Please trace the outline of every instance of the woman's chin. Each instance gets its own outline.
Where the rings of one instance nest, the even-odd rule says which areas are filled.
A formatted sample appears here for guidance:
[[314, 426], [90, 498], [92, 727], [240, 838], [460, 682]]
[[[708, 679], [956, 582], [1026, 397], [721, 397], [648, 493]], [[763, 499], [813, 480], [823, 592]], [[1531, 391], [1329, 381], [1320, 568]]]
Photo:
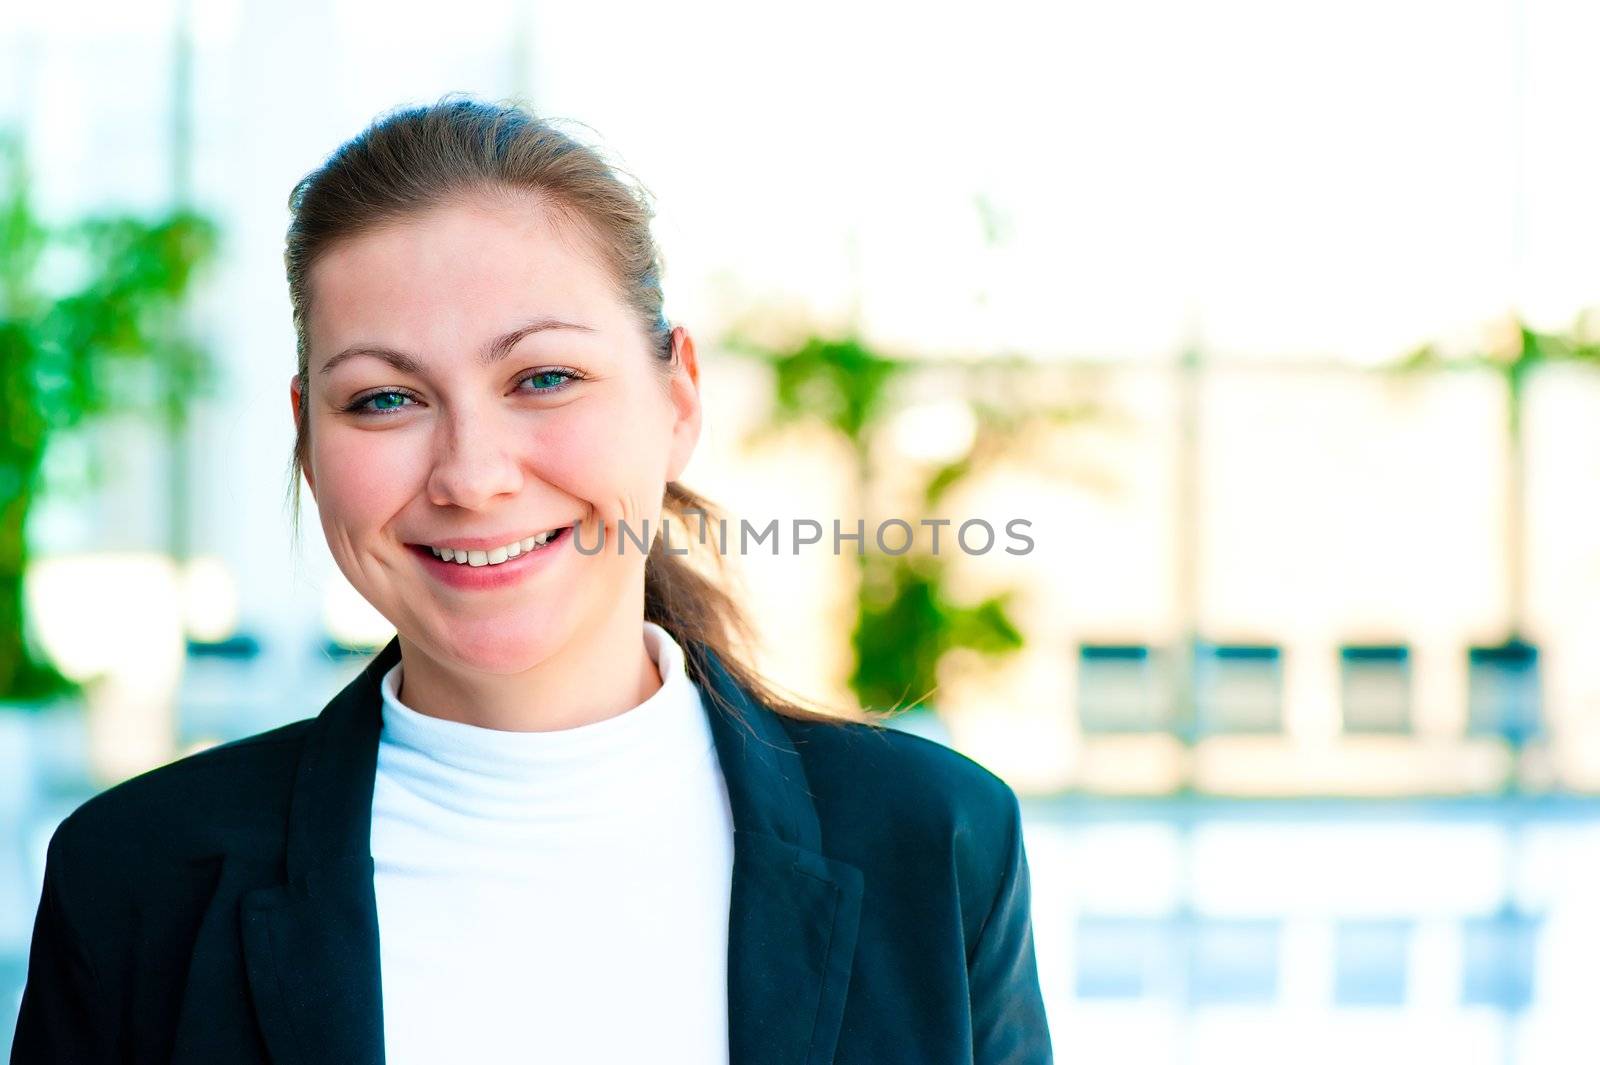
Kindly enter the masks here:
[[503, 631], [476, 638], [464, 638], [458, 633], [442, 641], [448, 660], [459, 669], [499, 675], [515, 675], [533, 668], [557, 652], [557, 641], [551, 638], [547, 629], [533, 636], [523, 632], [507, 633]]

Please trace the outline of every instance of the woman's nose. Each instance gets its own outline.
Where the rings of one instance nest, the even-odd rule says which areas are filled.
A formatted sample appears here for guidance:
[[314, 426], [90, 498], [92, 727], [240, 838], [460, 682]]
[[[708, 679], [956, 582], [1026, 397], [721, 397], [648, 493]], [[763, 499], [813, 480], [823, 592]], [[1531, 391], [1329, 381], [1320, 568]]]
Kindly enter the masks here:
[[522, 486], [522, 473], [514, 442], [490, 424], [491, 420], [480, 416], [461, 420], [442, 436], [427, 484], [430, 501], [437, 505], [479, 510], [496, 496], [516, 493]]

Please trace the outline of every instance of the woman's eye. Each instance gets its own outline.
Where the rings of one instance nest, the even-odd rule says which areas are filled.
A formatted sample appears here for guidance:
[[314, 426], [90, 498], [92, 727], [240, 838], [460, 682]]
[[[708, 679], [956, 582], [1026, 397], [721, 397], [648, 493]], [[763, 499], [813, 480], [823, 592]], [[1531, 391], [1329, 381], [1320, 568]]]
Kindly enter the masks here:
[[[409, 401], [414, 403], [416, 399], [408, 393], [391, 389], [374, 392], [358, 398], [345, 407], [345, 411], [362, 415], [383, 414], [399, 410]], [[583, 379], [579, 372], [565, 369], [538, 370], [525, 376], [518, 383], [518, 389], [525, 394], [550, 394], [563, 390], [571, 381]], [[531, 381], [535, 386], [523, 388]]]
[[568, 382], [579, 379], [580, 375], [573, 371], [562, 369], [539, 370], [526, 376], [519, 383], [519, 388], [529, 382], [538, 382], [540, 385], [524, 391], [542, 394], [552, 393], [565, 387]]
[[[390, 390], [377, 392], [359, 398], [346, 407], [347, 411], [364, 414], [371, 413], [380, 413], [400, 409], [402, 401], [412, 398], [405, 393]], [[374, 406], [368, 406], [376, 401], [391, 401]]]

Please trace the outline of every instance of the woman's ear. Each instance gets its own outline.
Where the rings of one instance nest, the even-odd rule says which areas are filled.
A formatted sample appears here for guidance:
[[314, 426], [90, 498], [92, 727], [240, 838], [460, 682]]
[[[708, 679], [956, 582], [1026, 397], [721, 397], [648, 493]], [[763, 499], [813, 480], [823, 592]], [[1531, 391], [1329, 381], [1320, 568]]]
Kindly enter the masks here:
[[672, 333], [673, 370], [669, 390], [674, 416], [667, 477], [668, 481], [676, 480], [686, 466], [698, 440], [701, 424], [701, 409], [697, 355], [693, 339], [686, 327], [676, 326]]
[[[290, 388], [290, 395], [293, 419], [297, 441], [305, 429], [301, 423], [303, 418], [302, 411], [301, 383], [299, 375], [295, 374], [291, 377]], [[311, 471], [308, 463], [301, 469], [314, 498], [315, 490]]]

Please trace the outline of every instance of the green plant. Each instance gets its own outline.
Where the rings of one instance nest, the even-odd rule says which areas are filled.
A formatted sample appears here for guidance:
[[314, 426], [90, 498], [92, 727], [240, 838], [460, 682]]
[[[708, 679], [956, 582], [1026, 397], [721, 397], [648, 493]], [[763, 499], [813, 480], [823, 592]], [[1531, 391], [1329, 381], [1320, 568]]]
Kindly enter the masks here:
[[[849, 683], [863, 706], [884, 710], [917, 707], [936, 690], [938, 661], [951, 649], [964, 648], [1001, 656], [1023, 647], [1024, 639], [1009, 615], [1010, 592], [968, 606], [948, 595], [946, 559], [915, 548], [899, 556], [867, 550], [857, 555], [859, 584], [851, 639], [855, 662]], [[791, 346], [768, 347], [735, 335], [726, 342], [732, 352], [763, 362], [773, 373], [773, 405], [770, 420], [754, 433], [756, 440], [800, 421], [826, 425], [848, 443], [855, 458], [855, 489], [860, 513], [870, 515], [882, 490], [872, 458], [880, 429], [902, 408], [897, 386], [910, 376], [931, 369], [918, 361], [891, 359], [854, 334], [839, 336], [807, 335]], [[1011, 453], [1022, 437], [1041, 425], [1061, 425], [1083, 416], [1088, 408], [1041, 403], [1026, 396], [1026, 386], [1004, 387], [995, 398], [980, 398], [998, 381], [1016, 383], [1022, 378], [1023, 360], [997, 357], [937, 367], [966, 373], [962, 388], [977, 424], [971, 445], [961, 454], [928, 471], [915, 497], [923, 513], [894, 515], [914, 526], [955, 487]]]
[[49, 664], [34, 660], [25, 637], [23, 579], [28, 557], [28, 515], [43, 493], [41, 470], [52, 437], [110, 412], [143, 413], [171, 431], [183, 426], [190, 399], [212, 382], [213, 370], [203, 351], [184, 331], [181, 312], [198, 268], [215, 254], [216, 226], [198, 213], [181, 209], [150, 220], [127, 215], [97, 216], [53, 227], [40, 218], [32, 202], [23, 147], [16, 137], [0, 135], [0, 698], [38, 699], [73, 687]]
[[1025, 640], [1008, 615], [1009, 593], [991, 597], [971, 607], [949, 601], [944, 591], [944, 560], [937, 556], [883, 556], [869, 566], [858, 603], [857, 621], [851, 636], [856, 664], [849, 682], [864, 706], [885, 709], [918, 703], [932, 691], [939, 660], [953, 648], [967, 648], [989, 655], [1003, 655], [1022, 648]]

